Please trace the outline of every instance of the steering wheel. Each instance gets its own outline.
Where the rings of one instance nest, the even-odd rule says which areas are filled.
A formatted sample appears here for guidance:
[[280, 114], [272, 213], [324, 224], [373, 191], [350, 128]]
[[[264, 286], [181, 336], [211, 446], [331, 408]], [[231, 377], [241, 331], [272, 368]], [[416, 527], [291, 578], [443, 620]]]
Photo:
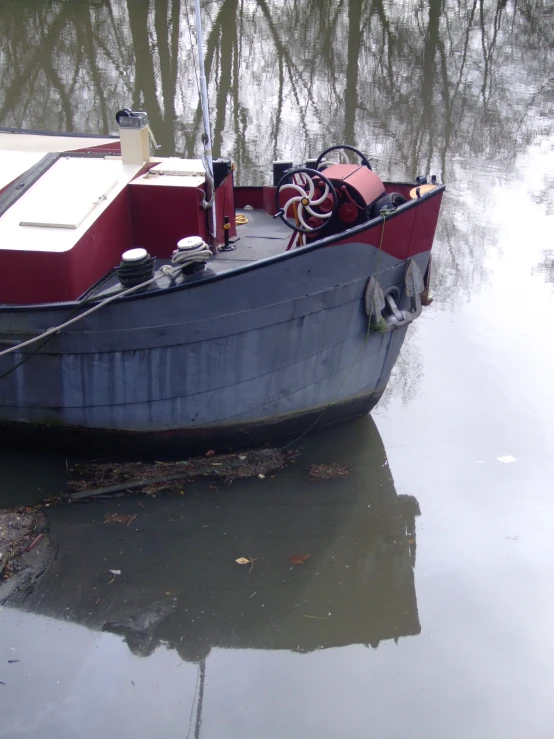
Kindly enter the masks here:
[[372, 168], [368, 158], [360, 151], [356, 148], [350, 145], [336, 145], [327, 149], [321, 153], [316, 162], [315, 167], [318, 170], [328, 154], [333, 151], [338, 150], [346, 150], [354, 152], [360, 159], [362, 164], [372, 171]]
[[[310, 234], [323, 228], [336, 212], [338, 205], [338, 198], [332, 182], [320, 172], [314, 169], [306, 168], [297, 168], [287, 171], [278, 183], [275, 194], [276, 215], [273, 217], [280, 217], [283, 222], [292, 229], [303, 234]], [[292, 190], [295, 194], [281, 207], [281, 201], [280, 194], [287, 190]], [[318, 225], [307, 224], [305, 212], [310, 220], [316, 219], [322, 222]]]

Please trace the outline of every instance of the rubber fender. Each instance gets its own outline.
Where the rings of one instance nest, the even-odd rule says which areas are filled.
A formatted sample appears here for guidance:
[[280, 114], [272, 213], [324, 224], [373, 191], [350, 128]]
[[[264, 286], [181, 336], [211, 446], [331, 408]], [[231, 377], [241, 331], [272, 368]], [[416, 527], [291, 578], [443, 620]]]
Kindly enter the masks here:
[[407, 199], [399, 193], [393, 192], [383, 196], [373, 203], [371, 210], [371, 218], [377, 217], [381, 214], [381, 210], [394, 210], [408, 201]]

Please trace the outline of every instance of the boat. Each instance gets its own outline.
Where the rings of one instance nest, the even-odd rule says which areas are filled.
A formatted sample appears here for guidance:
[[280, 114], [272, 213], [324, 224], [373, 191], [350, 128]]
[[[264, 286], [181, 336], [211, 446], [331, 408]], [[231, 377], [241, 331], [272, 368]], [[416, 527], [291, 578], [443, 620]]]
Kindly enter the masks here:
[[0, 130], [0, 439], [7, 442], [67, 450], [79, 447], [138, 450], [226, 448], [309, 431], [370, 412], [383, 394], [408, 329], [429, 301], [430, 259], [444, 186], [426, 175], [409, 182], [384, 182], [372, 168], [370, 158], [350, 145], [335, 145], [299, 166], [287, 161], [273, 162], [264, 186], [235, 186], [232, 159], [212, 159], [206, 84], [201, 74], [204, 120], [203, 153], [198, 159], [156, 158], [147, 113], [124, 108], [116, 114], [117, 137], [93, 137], [12, 130]]

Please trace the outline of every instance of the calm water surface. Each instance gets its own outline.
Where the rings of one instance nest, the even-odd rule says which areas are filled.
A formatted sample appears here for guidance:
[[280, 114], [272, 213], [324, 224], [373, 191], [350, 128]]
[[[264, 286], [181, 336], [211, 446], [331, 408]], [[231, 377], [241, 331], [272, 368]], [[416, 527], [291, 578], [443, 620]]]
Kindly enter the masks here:
[[[321, 738], [550, 739], [554, 734], [554, 421], [552, 316], [554, 304], [554, 11], [548, 1], [224, 0], [203, 4], [216, 152], [234, 156], [240, 183], [268, 181], [272, 159], [290, 157], [300, 161], [335, 143], [352, 143], [374, 156], [374, 167], [384, 179], [433, 172], [448, 185], [434, 255], [434, 302], [410, 333], [386, 396], [371, 417], [303, 440], [304, 456], [278, 477], [214, 490], [206, 483], [160, 499], [138, 498], [52, 510], [52, 536], [60, 543], [56, 563], [37, 588], [0, 612], [0, 737], [58, 738], [87, 737]], [[179, 0], [4, 0], [0, 9], [0, 126], [109, 133], [115, 111], [125, 105], [147, 110], [163, 155], [198, 152], [199, 116], [186, 3]], [[22, 453], [0, 455], [2, 503], [36, 499], [61, 489], [66, 460]], [[308, 483], [305, 470], [312, 462], [350, 463], [352, 475], [329, 483]], [[104, 526], [106, 512], [138, 513], [130, 527]], [[258, 558], [251, 572], [233, 563], [238, 556]], [[290, 569], [289, 555], [311, 554], [306, 564]]]

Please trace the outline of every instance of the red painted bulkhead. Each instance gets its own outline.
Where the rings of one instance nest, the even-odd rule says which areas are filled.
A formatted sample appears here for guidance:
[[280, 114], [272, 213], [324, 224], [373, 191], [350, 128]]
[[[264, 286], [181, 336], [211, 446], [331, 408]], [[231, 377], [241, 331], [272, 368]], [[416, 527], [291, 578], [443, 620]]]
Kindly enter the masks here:
[[[208, 239], [207, 221], [208, 213], [199, 206], [204, 192], [198, 188], [160, 187], [144, 185], [135, 185], [131, 182], [113, 201], [72, 248], [64, 252], [55, 252], [0, 250], [0, 303], [25, 305], [75, 300], [110, 270], [120, 264], [122, 252], [136, 246], [146, 248], [153, 257], [169, 259], [180, 238], [193, 235]], [[216, 191], [216, 201], [219, 225], [218, 242], [224, 241], [223, 217], [228, 214], [232, 227], [229, 235], [236, 236], [234, 217], [233, 185], [231, 174]]]
[[95, 153], [102, 152], [108, 154], [121, 155], [121, 149], [120, 142], [119, 138], [114, 138], [111, 142], [94, 146], [90, 146], [73, 150], [72, 151], [76, 153]]
[[[211, 211], [204, 210], [200, 205], [204, 195], [204, 189], [191, 187], [165, 186], [143, 182], [131, 182], [128, 187], [134, 246], [145, 248], [153, 256], [168, 259], [176, 248], [178, 241], [188, 236], [200, 236], [209, 244], [208, 225], [211, 232]], [[216, 190], [216, 209], [218, 225], [217, 240], [221, 244], [224, 239], [223, 225], [225, 216], [229, 217], [231, 226], [230, 237], [236, 236], [236, 228], [234, 216], [233, 177], [231, 172]]]
[[[383, 222], [378, 222], [370, 229], [354, 235], [345, 237], [340, 243], [364, 243], [379, 247], [386, 253], [400, 260], [404, 260], [421, 253], [430, 251], [432, 247], [442, 198], [442, 190], [409, 208], [402, 213], [390, 216]], [[400, 188], [388, 191], [400, 192]]]
[[19, 304], [58, 302], [74, 300], [112, 268], [119, 264], [122, 252], [132, 247], [131, 224], [127, 193], [125, 189], [114, 200], [102, 215], [83, 236], [71, 250], [58, 253], [49, 252], [0, 250], [0, 302]]
[[[402, 260], [423, 252], [428, 251], [432, 248], [443, 192], [439, 192], [410, 207], [404, 212], [390, 217], [386, 220], [382, 246], [384, 252]], [[275, 187], [271, 186], [261, 187], [239, 187], [235, 189], [235, 203], [237, 208], [243, 208], [247, 205], [264, 210], [271, 215], [275, 215]], [[378, 223], [366, 231], [358, 231], [352, 236], [347, 236], [334, 244], [339, 247], [341, 243], [359, 242], [378, 246], [381, 242], [382, 223]], [[411, 191], [416, 185], [409, 183], [392, 183], [384, 183], [386, 193], [397, 192], [409, 200]]]

